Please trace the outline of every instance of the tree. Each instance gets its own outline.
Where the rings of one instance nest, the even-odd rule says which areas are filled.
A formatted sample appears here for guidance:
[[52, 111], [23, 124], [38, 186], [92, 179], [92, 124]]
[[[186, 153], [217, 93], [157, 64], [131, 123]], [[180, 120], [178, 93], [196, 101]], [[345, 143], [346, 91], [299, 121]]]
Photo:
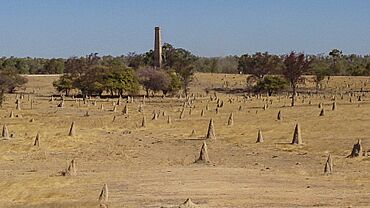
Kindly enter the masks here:
[[312, 57], [311, 60], [312, 60], [311, 71], [314, 76], [314, 81], [316, 85], [316, 91], [319, 92], [317, 91], [322, 88], [321, 83], [325, 78], [326, 77], [330, 75], [330, 70], [329, 65], [325, 60], [324, 58], [320, 57]]
[[217, 62], [217, 58], [211, 57], [213, 58], [201, 57], [195, 62], [195, 65], [196, 71], [201, 72], [205, 72], [212, 73], [219, 72], [218, 69]]
[[18, 74], [16, 68], [12, 67], [3, 67], [1, 68], [0, 69], [0, 107], [2, 107], [3, 102], [5, 98], [5, 92], [12, 93], [18, 88], [23, 86], [27, 83], [27, 79], [19, 75]]
[[104, 81], [103, 77], [108, 69], [108, 67], [99, 65], [95, 65], [93, 66], [88, 68], [88, 72], [84, 74], [76, 79], [75, 78], [74, 85], [75, 87], [81, 90], [83, 96], [87, 95], [91, 96], [93, 95], [97, 95], [101, 96], [104, 91]]
[[277, 67], [279, 62], [279, 58], [276, 56], [268, 54], [267, 52], [263, 53], [258, 52], [253, 55], [244, 54], [239, 58], [238, 67], [239, 71], [240, 71], [246, 74], [250, 74], [255, 78], [258, 80], [263, 80], [264, 76], [270, 73], [275, 70], [276, 70]]
[[166, 94], [169, 92], [171, 93], [175, 93], [179, 91], [181, 88], [181, 80], [177, 73], [174, 71], [168, 71], [168, 73], [170, 77], [170, 83], [167, 89], [163, 90], [163, 93]]
[[174, 70], [178, 75], [181, 79], [183, 88], [186, 96], [188, 96], [189, 86], [193, 78], [194, 73], [195, 69], [194, 64], [197, 59], [197, 57], [192, 54], [188, 51], [184, 49], [180, 48], [175, 48], [173, 47], [169, 44], [165, 44], [164, 52], [163, 65], [165, 69], [170, 70]]
[[30, 70], [29, 64], [28, 66], [27, 61], [28, 60], [19, 58], [16, 60], [16, 64], [15, 66], [17, 69], [18, 73], [22, 74], [26, 74], [29, 73], [29, 68]]
[[97, 53], [92, 53], [86, 56], [78, 58], [74, 57], [67, 59], [65, 63], [65, 72], [70, 75], [73, 81], [73, 86], [81, 91], [83, 95], [91, 95], [95, 94], [100, 95], [103, 93], [104, 89], [102, 77], [104, 73], [107, 69], [107, 67], [101, 65], [102, 59]]
[[85, 73], [87, 69], [86, 64], [86, 59], [81, 57], [82, 58], [75, 57], [71, 57], [66, 60], [64, 65], [65, 65], [64, 73], [70, 74], [73, 78], [77, 78]]
[[65, 95], [68, 96], [70, 95], [70, 91], [74, 88], [73, 83], [74, 81], [71, 75], [66, 74], [62, 76], [57, 80], [53, 82], [53, 86], [55, 87], [58, 92], [65, 92]]
[[333, 51], [329, 52], [329, 56], [333, 57], [334, 58], [340, 58], [342, 56], [343, 52], [337, 49], [333, 49], [331, 50]]
[[218, 58], [217, 64], [217, 68], [219, 72], [223, 73], [227, 73], [232, 74], [232, 73], [237, 74], [238, 72], [238, 63], [239, 57], [235, 56], [228, 56], [224, 57]]
[[34, 59], [28, 58], [28, 62], [27, 62], [29, 66], [29, 73], [32, 74], [37, 74], [41, 72], [45, 63], [46, 60], [45, 59], [37, 58], [32, 58]]
[[258, 81], [257, 85], [253, 87], [255, 88], [254, 89], [257, 93], [266, 92], [271, 96], [273, 93], [277, 93], [285, 89], [288, 85], [287, 81], [278, 76], [265, 76], [262, 80]]
[[143, 55], [144, 66], [147, 66], [154, 67], [154, 52], [155, 51], [151, 50], [149, 51], [144, 54]]
[[289, 82], [292, 88], [292, 97], [291, 106], [294, 106], [295, 104], [296, 91], [298, 82], [301, 80], [301, 76], [305, 73], [309, 71], [311, 64], [311, 60], [302, 53], [298, 54], [294, 53], [296, 52], [291, 52], [290, 54], [285, 56], [283, 70], [282, 68], [282, 72], [284, 76]]
[[18, 88], [19, 88], [23, 86], [27, 83], [28, 80], [18, 74], [16, 69], [13, 67], [6, 67], [1, 69], [0, 70], [0, 90], [6, 92], [10, 93], [14, 93], [17, 87]]
[[136, 54], [135, 52], [131, 52], [124, 58], [126, 58], [126, 62], [125, 60], [127, 66], [135, 69], [135, 70], [139, 68], [144, 66], [146, 61], [145, 56], [146, 55], [140, 54]]
[[163, 90], [161, 91], [166, 91], [168, 90], [171, 83], [171, 79], [169, 75], [163, 70], [157, 70], [153, 68], [142, 68], [137, 71], [137, 76], [139, 77], [139, 81], [144, 87], [148, 97], [149, 95], [149, 90], [156, 92]]
[[44, 66], [41, 72], [43, 74], [62, 74], [64, 71], [65, 66], [64, 65], [64, 60], [62, 59], [57, 59], [53, 58], [53, 59], [48, 60], [46, 64]]
[[139, 84], [132, 68], [126, 67], [123, 57], [117, 57], [109, 56], [99, 57], [96, 52], [84, 57], [71, 57], [65, 61], [65, 72], [67, 73], [54, 82], [54, 86], [59, 92], [64, 92], [69, 96], [70, 90], [75, 88], [80, 90], [83, 95], [97, 95], [101, 96], [104, 92], [109, 92], [112, 96], [118, 94], [122, 96], [124, 92], [133, 93], [137, 92], [139, 88]]
[[356, 65], [353, 65], [347, 68], [347, 71], [348, 75], [353, 76], [366, 76], [367, 71], [366, 70], [366, 66], [364, 66], [360, 64]]
[[337, 49], [333, 49], [330, 53], [329, 51], [329, 56], [330, 56], [332, 60], [332, 64], [330, 66], [331, 74], [338, 75], [341, 71], [342, 67], [341, 66], [340, 60], [341, 60], [343, 54], [342, 51], [341, 51]]
[[370, 62], [366, 64], [365, 70], [363, 75], [366, 76], [370, 76]]
[[313, 71], [314, 75], [314, 79], [316, 86], [316, 91], [317, 91], [322, 88], [321, 83], [325, 78], [326, 77], [328, 76], [328, 69], [324, 68], [315, 68]]
[[139, 89], [139, 83], [137, 78], [135, 75], [134, 71], [130, 68], [126, 67], [123, 63], [118, 60], [115, 60], [108, 65], [108, 70], [103, 76], [103, 85], [105, 90], [111, 93], [112, 96], [115, 92], [118, 94], [122, 96], [124, 92], [132, 93], [136, 93]]

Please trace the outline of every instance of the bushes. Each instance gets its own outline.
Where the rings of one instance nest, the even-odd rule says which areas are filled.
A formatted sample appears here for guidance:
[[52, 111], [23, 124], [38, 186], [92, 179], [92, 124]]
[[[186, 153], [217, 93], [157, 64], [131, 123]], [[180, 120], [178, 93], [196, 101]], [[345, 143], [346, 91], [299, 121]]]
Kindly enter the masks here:
[[285, 89], [289, 86], [287, 81], [284, 79], [277, 76], [265, 76], [262, 80], [257, 83], [253, 88], [255, 92], [259, 93], [266, 92], [271, 96], [273, 93], [277, 93]]
[[95, 54], [90, 54], [89, 56], [82, 58], [73, 57], [67, 60], [65, 64], [67, 74], [64, 75], [58, 80], [53, 83], [54, 87], [60, 92], [66, 93], [66, 95], [69, 95], [72, 89], [79, 89], [83, 95], [101, 95], [105, 92], [109, 93], [112, 95], [123, 95], [123, 93], [136, 93], [139, 88], [139, 84], [133, 70], [125, 66], [121, 60], [117, 58], [107, 61], [103, 61]]
[[145, 89], [148, 97], [149, 93], [149, 89], [155, 92], [161, 91], [164, 93], [162, 94], [172, 93], [178, 91], [181, 87], [181, 80], [179, 76], [173, 71], [168, 72], [163, 70], [157, 70], [153, 68], [142, 68], [137, 71], [138, 80], [139, 78], [139, 82]]

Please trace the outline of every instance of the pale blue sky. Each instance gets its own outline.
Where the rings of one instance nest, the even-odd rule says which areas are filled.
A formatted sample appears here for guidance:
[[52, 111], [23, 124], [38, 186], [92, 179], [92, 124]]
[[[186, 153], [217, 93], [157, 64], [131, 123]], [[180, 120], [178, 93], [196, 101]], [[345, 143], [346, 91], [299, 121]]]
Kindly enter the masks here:
[[73, 0], [0, 0], [0, 56], [63, 57], [80, 56], [95, 52], [101, 55], [119, 55], [134, 51], [140, 53], [150, 50], [153, 46], [154, 26], [162, 26], [163, 41], [190, 50], [196, 55], [210, 56], [238, 55], [260, 51], [267, 51], [271, 53], [282, 54], [287, 53], [292, 50], [313, 54], [326, 53], [334, 48], [339, 48], [345, 53], [370, 54], [370, 0]]

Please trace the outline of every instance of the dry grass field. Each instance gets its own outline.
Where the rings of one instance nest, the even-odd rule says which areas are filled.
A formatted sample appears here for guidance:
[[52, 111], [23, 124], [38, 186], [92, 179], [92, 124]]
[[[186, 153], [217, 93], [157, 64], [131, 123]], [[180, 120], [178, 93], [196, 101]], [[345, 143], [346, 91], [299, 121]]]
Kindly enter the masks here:
[[[225, 103], [216, 114], [217, 102], [212, 91], [206, 96], [204, 88], [241, 88], [247, 79], [244, 75], [197, 74], [190, 91], [197, 97], [190, 106], [185, 107], [183, 118], [180, 119], [180, 113], [186, 100], [182, 98], [146, 98], [142, 113], [137, 110], [143, 99], [136, 96], [132, 104], [123, 98], [115, 113], [112, 106], [118, 99], [92, 99], [87, 102], [66, 98], [63, 108], [57, 108], [61, 98], [49, 101], [54, 91], [51, 82], [58, 77], [29, 77], [26, 93], [21, 101], [21, 110], [16, 110], [16, 95], [8, 95], [4, 106], [0, 111], [0, 125], [6, 124], [13, 138], [0, 141], [0, 207], [26, 208], [31, 207], [99, 207], [99, 195], [104, 183], [109, 187], [109, 208], [122, 207], [130, 208], [151, 207], [162, 208], [179, 207], [188, 197], [201, 208], [282, 207], [370, 207], [370, 156], [347, 158], [357, 140], [361, 138], [364, 151], [370, 151], [370, 95], [359, 91], [370, 91], [369, 77], [333, 77], [324, 83], [328, 93], [316, 95], [299, 94], [296, 107], [289, 107], [290, 101], [287, 96], [255, 97], [245, 98], [244, 94], [216, 93], [217, 97]], [[214, 121], [216, 141], [207, 141], [210, 164], [193, 163], [198, 157], [211, 117]], [[300, 123], [303, 145], [290, 144], [296, 123]], [[76, 161], [76, 176], [61, 176], [59, 172], [65, 170], [72, 159]], [[329, 175], [324, 174], [324, 167], [329, 153], [333, 160], [333, 172]], [[260, 128], [264, 138], [264, 143], [256, 143], [257, 133]], [[75, 137], [68, 136], [70, 125], [75, 120]], [[41, 133], [39, 147], [33, 146], [37, 132]], [[314, 89], [314, 83], [308, 82], [299, 89]], [[226, 125], [231, 112], [235, 118], [232, 126]], [[321, 110], [318, 106], [321, 101], [325, 110], [325, 116], [319, 116]], [[146, 128], [140, 126], [144, 114], [147, 122]], [[335, 96], [337, 108], [332, 111], [333, 96]], [[159, 114], [158, 120], [152, 120], [154, 110]], [[121, 113], [125, 105], [128, 109], [128, 116]], [[279, 109], [283, 119], [278, 122], [277, 117]], [[167, 116], [171, 117], [172, 123], [167, 123]], [[263, 105], [269, 104], [265, 111]], [[11, 110], [15, 116], [10, 118]], [[361, 94], [362, 101], [357, 100]], [[354, 91], [352, 96], [347, 92]], [[89, 116], [84, 116], [88, 110]], [[31, 110], [32, 99], [34, 103]]]

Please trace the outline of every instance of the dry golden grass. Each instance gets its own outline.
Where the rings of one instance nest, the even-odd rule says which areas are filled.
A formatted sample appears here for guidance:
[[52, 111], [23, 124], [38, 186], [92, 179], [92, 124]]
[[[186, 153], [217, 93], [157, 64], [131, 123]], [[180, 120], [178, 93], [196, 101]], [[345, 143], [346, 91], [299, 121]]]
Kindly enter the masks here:
[[[125, 104], [118, 106], [117, 112], [112, 112], [112, 100], [97, 100], [97, 105], [78, 103], [70, 99], [66, 100], [64, 108], [57, 108], [58, 100], [50, 102], [50, 96], [54, 91], [51, 83], [58, 77], [30, 77], [26, 92], [36, 92], [29, 98], [35, 100], [34, 109], [30, 109], [30, 102], [26, 97], [22, 101], [22, 111], [15, 110], [15, 95], [8, 95], [4, 108], [0, 110], [0, 125], [7, 124], [10, 133], [15, 133], [15, 139], [0, 141], [0, 207], [99, 207], [98, 197], [105, 182], [109, 186], [109, 207], [173, 207], [180, 204], [188, 198], [204, 207], [370, 207], [370, 157], [347, 158], [358, 139], [362, 139], [364, 150], [370, 150], [370, 99], [367, 94], [360, 103], [355, 96], [350, 104], [348, 92], [343, 99], [337, 94], [337, 111], [331, 111], [332, 95], [352, 89], [369, 89], [369, 77], [336, 77], [324, 84], [333, 94], [327, 94], [326, 98], [316, 95], [303, 99], [300, 95], [295, 108], [288, 107], [290, 100], [284, 96], [270, 97], [273, 101], [266, 110], [262, 109], [266, 101], [253, 97], [244, 103], [242, 95], [217, 93], [218, 97], [224, 101], [224, 105], [216, 115], [216, 101], [210, 101], [209, 96], [197, 97], [191, 115], [187, 114], [190, 108], [185, 109], [184, 118], [179, 119], [184, 99], [170, 98], [148, 98], [144, 106], [144, 113], [147, 119], [147, 127], [141, 128], [142, 114], [137, 111], [141, 98], [136, 98], [134, 103], [127, 103], [129, 116], [121, 114]], [[246, 79], [244, 75], [197, 74], [191, 90], [196, 94], [205, 94], [203, 89], [222, 87], [227, 80], [229, 88], [240, 88]], [[210, 118], [214, 119], [216, 141], [207, 142], [211, 164], [194, 164], [205, 136]], [[65, 170], [72, 159], [76, 160], [77, 176], [59, 177], [58, 172]], [[296, 122], [301, 125], [303, 145], [290, 145]], [[329, 152], [334, 162], [333, 175], [324, 175], [324, 168]], [[172, 123], [167, 125], [167, 116], [160, 115], [158, 120], [151, 120], [153, 110], [164, 112], [171, 117]], [[76, 121], [76, 136], [69, 138], [68, 133], [72, 121]], [[264, 142], [256, 144], [258, 129], [262, 129]], [[32, 142], [40, 131], [40, 147], [34, 147]], [[324, 102], [325, 116], [319, 117], [320, 110], [317, 105]], [[227, 125], [228, 117], [233, 111], [234, 123], [231, 127]], [[208, 103], [210, 108], [203, 117], [199, 116]], [[8, 118], [11, 111], [23, 117]], [[276, 120], [279, 109], [282, 113], [282, 121]], [[306, 88], [313, 88], [313, 83], [307, 82]], [[103, 102], [105, 110], [99, 109]], [[191, 136], [193, 128], [197, 134]], [[233, 103], [228, 102], [229, 98], [234, 99]], [[84, 116], [87, 110], [91, 116]], [[241, 104], [242, 110], [237, 110]], [[29, 122], [33, 117], [35, 121]]]

